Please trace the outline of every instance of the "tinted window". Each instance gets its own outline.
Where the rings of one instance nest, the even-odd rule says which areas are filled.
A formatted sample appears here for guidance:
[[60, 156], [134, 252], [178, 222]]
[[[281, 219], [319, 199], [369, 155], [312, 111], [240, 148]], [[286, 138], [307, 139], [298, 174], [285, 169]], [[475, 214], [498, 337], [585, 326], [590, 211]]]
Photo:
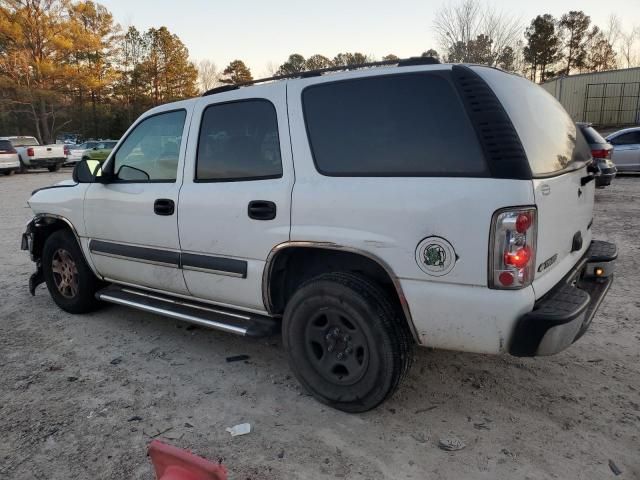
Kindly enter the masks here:
[[226, 180], [274, 178], [282, 176], [282, 171], [276, 112], [272, 104], [265, 100], [249, 100], [238, 102], [208, 106], [204, 112], [200, 131], [197, 158], [196, 180], [203, 181], [212, 180], [219, 181]]
[[603, 144], [608, 142], [592, 127], [584, 125], [579, 125], [580, 129], [582, 132], [586, 140], [590, 144]]
[[6, 140], [0, 140], [0, 152], [4, 152], [13, 150], [13, 147], [10, 141]]
[[140, 122], [129, 135], [116, 152], [114, 170], [118, 179], [126, 181], [175, 181], [183, 130], [186, 114], [183, 110], [154, 115]]
[[542, 88], [524, 78], [514, 74], [508, 74], [499, 70], [486, 67], [473, 67], [488, 83], [504, 107], [516, 129], [527, 155], [533, 176], [549, 176], [583, 166], [591, 157], [590, 148], [574, 121], [556, 99]]
[[39, 144], [37, 140], [33, 137], [16, 137], [18, 138], [13, 138], [10, 140], [14, 147], [33, 146], [38, 146]]
[[611, 140], [610, 144], [611, 143], [615, 145], [627, 145], [640, 144], [640, 132], [630, 132], [618, 136]]
[[452, 86], [446, 78], [433, 74], [407, 74], [403, 75], [384, 76], [321, 84], [306, 88], [303, 93], [303, 104], [311, 148], [318, 170], [325, 175], [346, 176], [378, 176], [483, 175], [487, 170], [476, 135], [459, 99]]

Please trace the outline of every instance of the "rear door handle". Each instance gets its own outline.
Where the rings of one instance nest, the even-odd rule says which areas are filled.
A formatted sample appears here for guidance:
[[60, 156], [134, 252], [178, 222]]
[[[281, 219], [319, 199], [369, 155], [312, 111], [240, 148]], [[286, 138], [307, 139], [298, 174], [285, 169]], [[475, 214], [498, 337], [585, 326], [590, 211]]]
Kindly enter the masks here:
[[254, 200], [249, 203], [248, 208], [248, 214], [249, 218], [257, 220], [272, 220], [276, 218], [277, 210], [276, 204], [272, 201], [258, 200]]
[[170, 216], [174, 214], [175, 208], [175, 204], [173, 200], [169, 199], [157, 199], [154, 203], [154, 213], [161, 216]]

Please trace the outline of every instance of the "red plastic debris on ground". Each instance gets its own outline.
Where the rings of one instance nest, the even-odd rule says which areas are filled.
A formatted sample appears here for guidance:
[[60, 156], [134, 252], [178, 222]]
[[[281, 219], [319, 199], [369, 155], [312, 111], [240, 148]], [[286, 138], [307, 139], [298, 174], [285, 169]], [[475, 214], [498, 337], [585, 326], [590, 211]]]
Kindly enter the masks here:
[[223, 465], [214, 463], [179, 448], [155, 440], [150, 443], [148, 452], [155, 469], [157, 480], [227, 480], [227, 470]]

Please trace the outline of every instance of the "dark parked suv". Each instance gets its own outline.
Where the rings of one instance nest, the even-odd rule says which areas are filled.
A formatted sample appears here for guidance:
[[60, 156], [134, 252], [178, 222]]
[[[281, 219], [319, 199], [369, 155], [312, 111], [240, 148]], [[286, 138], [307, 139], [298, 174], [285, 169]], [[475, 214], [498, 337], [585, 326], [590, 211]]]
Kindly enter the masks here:
[[593, 127], [591, 123], [578, 122], [577, 125], [580, 129], [588, 143], [590, 148], [594, 163], [598, 169], [599, 175], [596, 176], [596, 187], [603, 188], [610, 185], [617, 172], [617, 169], [611, 158], [613, 151], [613, 146], [604, 139]]

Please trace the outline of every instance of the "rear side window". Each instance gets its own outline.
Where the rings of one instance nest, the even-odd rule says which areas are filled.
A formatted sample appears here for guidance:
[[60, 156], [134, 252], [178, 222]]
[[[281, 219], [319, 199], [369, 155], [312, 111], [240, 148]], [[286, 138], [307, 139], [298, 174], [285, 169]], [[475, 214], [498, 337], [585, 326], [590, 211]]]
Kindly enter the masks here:
[[332, 176], [486, 176], [487, 169], [478, 140], [462, 104], [449, 80], [440, 74], [428, 73], [390, 75], [327, 83], [307, 87], [303, 92], [303, 106], [310, 144], [317, 169], [322, 174]]
[[554, 176], [584, 166], [584, 162], [591, 160], [591, 151], [581, 131], [559, 102], [545, 90], [526, 79], [514, 74], [506, 73], [496, 69], [485, 67], [472, 67], [476, 72], [488, 83], [502, 104], [516, 129], [526, 153], [534, 177], [543, 177]]
[[256, 99], [208, 106], [204, 111], [199, 136], [196, 172], [196, 181], [222, 181], [255, 180], [282, 177], [282, 170], [278, 131], [277, 116], [274, 106], [268, 100]]
[[607, 143], [606, 141], [593, 127], [584, 125], [579, 126], [586, 140], [590, 144], [603, 144]]
[[636, 131], [622, 134], [612, 139], [610, 143], [617, 145], [627, 145], [640, 144], [640, 131]]

